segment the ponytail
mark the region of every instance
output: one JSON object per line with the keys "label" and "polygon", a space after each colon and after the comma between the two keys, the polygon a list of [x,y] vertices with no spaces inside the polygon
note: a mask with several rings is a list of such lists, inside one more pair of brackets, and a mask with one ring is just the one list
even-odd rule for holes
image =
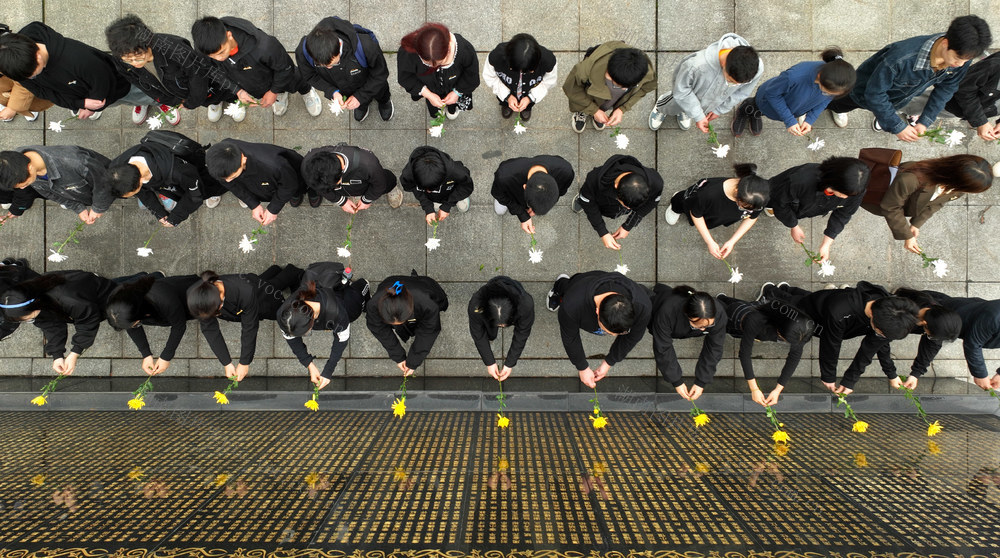
{"label": "ponytail", "polygon": [[[315,281],[310,280],[290,297],[286,299],[278,309],[276,318],[279,328],[286,339],[301,337],[311,330],[314,324],[314,314],[312,309],[306,302],[315,302],[317,294]],[[329,310],[336,312],[337,305],[333,305]]]}
{"label": "ponytail", "polygon": [[192,316],[200,320],[205,320],[217,316],[221,306],[220,294],[216,284],[221,278],[213,271],[208,270],[200,273],[200,280],[187,290],[187,305]]}
{"label": "ponytail", "polygon": [[396,324],[403,323],[413,317],[413,300],[412,296],[402,281],[397,280],[383,290],[382,296],[378,302],[377,307],[380,318],[387,324]]}
{"label": "ponytail", "polygon": [[750,163],[740,163],[734,165],[734,170],[739,181],[737,189],[737,200],[743,203],[749,209],[753,211],[761,211],[766,205],[769,199],[770,193],[770,185],[768,181],[756,174],[757,165]]}
{"label": "ponytail", "polygon": [[822,59],[825,63],[820,69],[818,76],[819,83],[825,89],[841,97],[849,93],[856,83],[856,71],[853,65],[843,59],[843,51],[838,47],[829,47],[820,54]]}
{"label": "ponytail", "polygon": [[146,275],[132,282],[121,285],[113,290],[108,299],[105,311],[108,323],[117,331],[130,328],[133,323],[140,321],[149,313],[146,303],[146,296],[157,279],[151,275]]}

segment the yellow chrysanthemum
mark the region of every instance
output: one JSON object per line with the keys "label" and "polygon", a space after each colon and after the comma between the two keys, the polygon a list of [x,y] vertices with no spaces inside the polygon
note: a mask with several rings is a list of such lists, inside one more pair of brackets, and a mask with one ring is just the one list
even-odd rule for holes
{"label": "yellow chrysanthemum", "polygon": [[595,429],[601,429],[605,427],[608,423],[607,419],[601,415],[596,417],[590,417],[592,421],[592,424]]}
{"label": "yellow chrysanthemum", "polygon": [[867,430],[869,425],[867,422],[858,420],[853,424],[852,430],[855,432],[865,433]]}
{"label": "yellow chrysanthemum", "polygon": [[135,397],[135,398],[128,400],[128,408],[135,410],[139,410],[145,406],[144,398],[140,397]]}
{"label": "yellow chrysanthemum", "polygon": [[304,403],[304,406],[309,409],[313,411],[318,411],[319,406],[317,401],[313,399],[310,399]]}
{"label": "yellow chrysanthemum", "polygon": [[498,471],[503,472],[509,470],[510,466],[508,460],[504,458],[499,458],[497,466]]}
{"label": "yellow chrysanthemum", "polygon": [[506,428],[509,426],[510,422],[509,418],[505,416],[501,415],[498,414],[497,426],[500,428]]}
{"label": "yellow chrysanthemum", "polygon": [[598,477],[602,476],[608,472],[609,470],[608,466],[602,461],[598,461],[593,464],[591,470],[593,475]]}
{"label": "yellow chrysanthemum", "polygon": [[699,473],[707,473],[710,471],[710,467],[707,463],[701,462],[695,462],[695,470]]}
{"label": "yellow chrysanthemum", "polygon": [[598,416],[600,413],[600,407],[598,406],[594,406],[593,411],[593,415]]}
{"label": "yellow chrysanthemum", "polygon": [[392,405],[392,409],[394,416],[401,418],[405,415],[406,410],[405,401],[405,397],[403,398],[398,398],[394,401]]}
{"label": "yellow chrysanthemum", "polygon": [[866,455],[862,451],[854,455],[854,465],[859,468],[864,468],[868,466]]}
{"label": "yellow chrysanthemum", "polygon": [[309,489],[314,488],[320,479],[319,475],[315,472],[310,472],[312,473],[307,474],[305,478],[305,482],[306,482]]}
{"label": "yellow chrysanthemum", "polygon": [[229,403],[228,397],[222,392],[217,391],[213,394],[215,399],[218,404],[224,405]]}
{"label": "yellow chrysanthemum", "polygon": [[936,442],[928,440],[927,443],[927,448],[930,454],[936,455],[941,453],[941,449]]}
{"label": "yellow chrysanthemum", "polygon": [[789,443],[790,438],[787,432],[780,430],[776,430],[772,435],[772,441],[779,443]]}
{"label": "yellow chrysanthemum", "polygon": [[30,403],[35,405],[38,406],[44,406],[47,402],[47,401],[46,397],[42,396],[37,396],[30,401]]}
{"label": "yellow chrysanthemum", "polygon": [[705,413],[700,413],[702,414],[695,415],[693,418],[695,425],[698,427],[704,426],[710,422],[709,416]]}
{"label": "yellow chrysanthemum", "polygon": [[405,470],[401,467],[396,467],[394,471],[393,477],[395,482],[403,482],[407,480],[408,476]]}
{"label": "yellow chrysanthemum", "polygon": [[229,474],[219,474],[215,479],[214,483],[216,487],[221,487],[227,482],[229,478]]}
{"label": "yellow chrysanthemum", "polygon": [[789,444],[783,443],[779,443],[775,442],[773,450],[775,455],[781,457],[785,456],[788,452],[790,448]]}
{"label": "yellow chrysanthemum", "polygon": [[31,484],[35,486],[42,486],[46,479],[45,475],[40,474],[35,476],[30,479]]}
{"label": "yellow chrysanthemum", "polygon": [[943,428],[939,423],[939,421],[935,421],[935,422],[928,425],[927,434],[930,437],[934,436],[941,432]]}
{"label": "yellow chrysanthemum", "polygon": [[127,476],[130,480],[139,481],[144,475],[144,471],[140,468],[137,467],[128,473]]}

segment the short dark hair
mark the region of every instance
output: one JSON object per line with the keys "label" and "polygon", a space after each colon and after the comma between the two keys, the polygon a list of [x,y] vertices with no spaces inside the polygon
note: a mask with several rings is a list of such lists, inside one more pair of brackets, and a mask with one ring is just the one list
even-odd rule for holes
{"label": "short dark hair", "polygon": [[819,166],[820,179],[818,187],[822,189],[828,188],[849,196],[861,195],[866,191],[870,176],[870,168],[862,160],[851,157],[835,157],[826,158]]}
{"label": "short dark hair", "polygon": [[210,175],[218,180],[222,181],[233,174],[238,171],[242,163],[243,152],[234,142],[227,139],[211,146],[207,149],[205,154],[206,160],[206,166]]}
{"label": "short dark hair", "polygon": [[649,60],[643,52],[635,48],[621,48],[615,50],[609,58],[607,68],[608,74],[614,82],[623,87],[635,87],[649,71]]}
{"label": "short dark hair", "polygon": [[960,315],[956,312],[940,305],[933,305],[928,308],[924,315],[924,319],[929,336],[937,341],[950,342],[957,339],[962,329],[963,323]]}
{"label": "short dark hair", "polygon": [[538,67],[541,57],[541,48],[538,42],[532,35],[525,33],[520,33],[513,36],[504,48],[504,55],[511,69],[518,72],[533,71]]}
{"label": "short dark hair", "polygon": [[207,55],[219,51],[226,39],[227,29],[225,23],[220,19],[212,16],[208,16],[195,21],[192,26],[191,32],[195,50]]}
{"label": "short dark hair", "polygon": [[340,37],[333,28],[321,22],[314,27],[306,37],[305,42],[305,47],[308,53],[313,59],[315,65],[325,66],[335,57],[341,55],[341,44]]}
{"label": "short dark hair", "polygon": [[23,35],[16,33],[8,33],[0,37],[0,73],[17,82],[28,80],[38,67],[37,55],[39,50],[38,45],[35,41]]}
{"label": "short dark hair", "polygon": [[709,293],[701,291],[697,291],[693,288],[685,285],[681,285],[673,288],[671,293],[686,297],[686,299],[682,307],[682,311],[688,320],[714,319],[717,310],[716,305],[716,301]]}
{"label": "short dark hair", "polygon": [[515,308],[514,303],[509,296],[496,296],[488,299],[485,306],[482,310],[484,318],[488,325],[492,328],[502,325],[506,326],[511,325],[514,317],[514,312]]}
{"label": "short dark hair", "polygon": [[200,280],[188,288],[186,298],[188,309],[193,317],[200,320],[206,320],[219,315],[221,300],[219,291],[215,283],[221,279],[214,271],[206,270],[200,274]]}
{"label": "short dark hair", "polygon": [[156,276],[146,275],[131,282],[120,285],[113,290],[107,300],[105,312],[108,322],[114,330],[120,331],[131,328],[133,323],[149,315],[151,307],[146,301],[146,296],[156,280]]}
{"label": "short dark hair", "polygon": [[[412,174],[417,186],[421,190],[428,190],[435,189],[444,183],[447,177],[447,171],[445,163],[441,154],[432,148],[426,151],[410,162]],[[425,150],[421,146],[417,150]]]}
{"label": "short dark hair", "polygon": [[770,184],[768,180],[762,178],[756,174],[756,165],[748,163],[734,164],[734,169],[739,180],[737,187],[737,199],[744,204],[750,206],[749,209],[753,211],[761,211],[766,205],[770,196]]}
{"label": "short dark hair", "polygon": [[651,190],[646,177],[642,174],[634,172],[629,172],[618,181],[618,186],[616,192],[617,197],[627,208],[634,209],[646,201],[650,194]]}
{"label": "short dark hair", "polygon": [[635,313],[633,303],[630,296],[620,293],[612,293],[604,298],[601,302],[599,309],[599,322],[608,331],[615,334],[623,334],[629,331],[635,323]]}
{"label": "short dark hair", "polygon": [[0,190],[7,191],[12,191],[16,185],[21,184],[29,178],[29,174],[28,167],[30,163],[30,159],[21,152],[13,151],[2,151],[0,154]]}
{"label": "short dark hair", "polygon": [[343,174],[343,168],[340,158],[333,152],[326,150],[320,150],[308,153],[302,162],[301,167],[302,175],[308,186],[314,189],[320,189],[324,187],[332,187],[339,182]]}
{"label": "short dark hair", "polygon": [[903,297],[895,296],[888,296],[875,301],[871,307],[872,315],[872,323],[882,334],[887,340],[897,340],[902,339],[909,335],[917,325],[919,308],[913,301]]}
{"label": "short dark hair", "polygon": [[395,287],[391,285],[381,292],[381,297],[377,302],[377,309],[379,316],[384,323],[388,324],[405,322],[413,316],[413,298],[404,285],[400,287],[398,294]]}
{"label": "short dark hair", "polygon": [[547,172],[538,171],[534,173],[528,178],[524,192],[525,201],[528,207],[537,215],[545,215],[554,207],[559,197],[558,185],[555,179]]}
{"label": "short dark hair", "polygon": [[135,191],[141,187],[141,174],[138,168],[134,165],[125,163],[125,164],[112,165],[108,167],[107,174],[109,190],[116,198],[121,198]]}
{"label": "short dark hair", "polygon": [[759,68],[759,55],[753,47],[741,45],[736,47],[731,50],[726,58],[725,66],[725,70],[727,74],[739,83],[748,83],[757,75]]}
{"label": "short dark hair", "polygon": [[992,40],[990,28],[986,21],[975,15],[967,15],[955,18],[950,24],[944,38],[948,41],[948,49],[957,53],[961,59],[970,59],[980,55],[988,48]]}
{"label": "short dark hair", "polygon": [[120,57],[145,51],[151,47],[153,33],[149,27],[137,16],[133,14],[128,14],[109,25],[105,30],[105,34],[109,49],[114,57]]}

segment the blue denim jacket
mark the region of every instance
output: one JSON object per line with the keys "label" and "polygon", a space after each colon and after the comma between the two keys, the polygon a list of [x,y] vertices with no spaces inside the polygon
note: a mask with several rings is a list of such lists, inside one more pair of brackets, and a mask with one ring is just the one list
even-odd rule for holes
{"label": "blue denim jacket", "polygon": [[929,68],[917,70],[918,63],[922,60],[921,51],[928,41],[932,42],[944,34],[913,37],[887,45],[860,65],[857,69],[857,82],[850,96],[858,105],[873,112],[882,128],[887,131],[896,134],[904,130],[908,124],[895,112],[932,85],[934,88],[920,116],[918,123],[929,127],[936,119],[940,111],[958,88],[969,67],[969,62],[959,68],[946,68],[936,72]]}

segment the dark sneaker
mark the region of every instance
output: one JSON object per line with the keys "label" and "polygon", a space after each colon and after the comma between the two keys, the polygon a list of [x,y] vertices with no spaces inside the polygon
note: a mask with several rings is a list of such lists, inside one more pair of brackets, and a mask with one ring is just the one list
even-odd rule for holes
{"label": "dark sneaker", "polygon": [[750,119],[749,123],[750,133],[754,136],[759,136],[762,131],[762,126],[763,124],[761,111],[757,110],[754,110],[753,114],[750,115]]}
{"label": "dark sneaker", "polygon": [[749,100],[744,100],[738,107],[734,113],[734,117],[731,126],[731,131],[734,137],[740,137],[743,133],[754,109]]}
{"label": "dark sneaker", "polygon": [[394,114],[394,106],[390,98],[390,100],[384,103],[379,103],[378,105],[379,115],[383,121],[389,121]]}
{"label": "dark sneaker", "polygon": [[583,208],[580,197],[578,194],[572,201],[571,209],[576,213],[580,213],[583,212]]}
{"label": "dark sneaker", "polygon": [[582,133],[586,127],[587,117],[586,113],[582,112],[575,112],[571,114],[571,124],[574,131],[578,133]]}
{"label": "dark sneaker", "polygon": [[307,192],[309,204],[312,208],[316,208],[321,205],[323,200],[322,196],[312,190],[308,190]]}
{"label": "dark sneaker", "polygon": [[502,118],[509,119],[513,114],[513,110],[506,103],[500,106],[501,114]]}
{"label": "dark sneaker", "polygon": [[370,104],[358,108],[353,111],[355,121],[360,123],[364,121],[367,117],[369,112],[370,105]]}
{"label": "dark sneaker", "polygon": [[521,120],[525,123],[529,121],[531,117],[532,110],[530,107],[520,112],[520,116]]}
{"label": "dark sneaker", "polygon": [[557,292],[557,288],[561,280],[565,279],[569,279],[569,275],[565,274],[560,274],[556,279],[551,290],[547,293],[547,307],[549,311],[555,312],[560,308],[563,292]]}
{"label": "dark sneaker", "polygon": [[289,201],[289,205],[294,208],[299,207],[302,203],[304,199],[304,195],[298,195],[294,197]]}

